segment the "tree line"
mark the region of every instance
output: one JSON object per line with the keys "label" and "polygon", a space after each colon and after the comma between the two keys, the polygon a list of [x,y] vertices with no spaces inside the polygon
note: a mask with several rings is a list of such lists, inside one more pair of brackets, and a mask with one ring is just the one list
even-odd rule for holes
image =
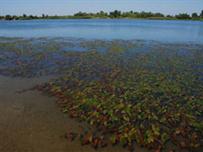
{"label": "tree line", "polygon": [[23,14],[22,16],[10,15],[0,16],[0,20],[23,20],[42,19],[84,19],[103,18],[110,18],[114,19],[121,18],[135,18],[156,19],[175,19],[190,20],[190,19],[194,20],[198,20],[203,19],[203,10],[199,13],[193,12],[195,13],[189,14],[185,13],[181,13],[176,15],[165,15],[161,13],[143,12],[145,11],[139,12],[134,11],[122,12],[118,10],[114,10],[116,11],[109,12],[99,11],[101,12],[93,13],[79,12],[74,14],[74,15],[59,16],[57,15],[51,16],[43,14],[40,16],[29,15]]}

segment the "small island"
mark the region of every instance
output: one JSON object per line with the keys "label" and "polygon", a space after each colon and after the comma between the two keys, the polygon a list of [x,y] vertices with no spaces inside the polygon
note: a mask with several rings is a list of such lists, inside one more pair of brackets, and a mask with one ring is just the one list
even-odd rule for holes
{"label": "small island", "polygon": [[144,11],[140,12],[134,11],[123,12],[118,10],[115,10],[111,12],[106,12],[102,11],[94,13],[79,12],[72,15],[67,15],[61,16],[57,15],[51,16],[43,14],[40,16],[33,15],[29,15],[23,14],[22,16],[10,15],[0,16],[0,20],[24,20],[43,19],[148,19],[167,20],[203,20],[203,10],[199,13],[195,12],[191,14],[186,13],[182,13],[174,15],[165,15],[161,13],[146,12]]}

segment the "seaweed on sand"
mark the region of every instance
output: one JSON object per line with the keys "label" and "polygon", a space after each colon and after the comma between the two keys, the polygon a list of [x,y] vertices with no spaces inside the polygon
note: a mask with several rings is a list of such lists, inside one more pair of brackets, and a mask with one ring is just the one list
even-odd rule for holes
{"label": "seaweed on sand", "polygon": [[140,145],[160,152],[168,141],[180,148],[192,150],[202,146],[203,126],[202,114],[203,110],[202,102],[203,98],[201,75],[197,75],[198,71],[194,69],[192,59],[184,58],[173,53],[167,52],[155,52],[147,54],[137,53],[133,55],[129,56],[124,52],[116,52],[111,50],[103,54],[93,51],[87,52],[80,56],[80,61],[71,68],[67,68],[64,76],[43,85],[37,86],[37,89],[52,95],[58,98],[58,102],[62,107],[62,109],[72,117],[89,123],[91,130],[82,133],[82,144],[90,144],[97,148],[102,146],[106,142],[110,142],[114,145],[120,143],[131,150],[133,149],[135,143]]}

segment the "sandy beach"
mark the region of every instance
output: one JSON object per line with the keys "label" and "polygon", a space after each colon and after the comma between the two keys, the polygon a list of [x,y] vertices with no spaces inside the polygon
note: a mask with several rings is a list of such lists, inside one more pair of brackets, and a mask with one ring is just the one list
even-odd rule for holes
{"label": "sandy beach", "polygon": [[[79,140],[72,142],[67,141],[64,136],[67,130],[77,131],[80,125],[75,120],[68,118],[68,116],[62,113],[55,103],[54,98],[45,96],[39,92],[35,91],[29,91],[21,93],[17,92],[31,87],[42,82],[46,82],[50,77],[45,77],[28,79],[16,78],[11,78],[0,76],[0,141],[0,151],[3,152],[70,152],[68,151],[75,152],[94,152],[95,150],[90,146],[81,146]],[[109,146],[108,148],[96,150],[99,151],[111,152],[113,151],[120,152],[127,151],[122,148],[118,146],[114,147]]]}

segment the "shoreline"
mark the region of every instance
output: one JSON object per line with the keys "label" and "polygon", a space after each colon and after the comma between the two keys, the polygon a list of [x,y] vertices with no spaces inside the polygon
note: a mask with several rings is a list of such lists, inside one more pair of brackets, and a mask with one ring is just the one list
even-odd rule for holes
{"label": "shoreline", "polygon": [[22,21],[37,20],[148,20],[163,21],[203,21],[203,19],[182,19],[166,18],[40,18],[36,19],[19,19],[15,20],[17,19],[8,20],[4,19],[0,19],[0,21]]}
{"label": "shoreline", "polygon": [[29,151],[36,152],[40,152],[44,151],[55,152],[57,151],[64,152],[70,151],[75,152],[82,152],[86,151],[91,152],[114,152],[112,151],[121,152],[127,152],[127,150],[122,148],[118,146],[114,147],[110,146],[102,149],[96,150],[90,146],[82,146],[79,140],[76,140],[72,142],[68,141],[65,137],[66,133],[71,130],[77,132],[80,128],[80,123],[75,120],[68,117],[67,114],[63,114],[60,109],[55,102],[55,98],[44,95],[37,91],[28,91],[21,93],[15,93],[18,91],[32,87],[34,85],[47,81],[50,77],[30,78],[32,79],[24,78],[13,78],[0,75],[0,109],[1,113],[0,118],[0,152],[25,152]]}

